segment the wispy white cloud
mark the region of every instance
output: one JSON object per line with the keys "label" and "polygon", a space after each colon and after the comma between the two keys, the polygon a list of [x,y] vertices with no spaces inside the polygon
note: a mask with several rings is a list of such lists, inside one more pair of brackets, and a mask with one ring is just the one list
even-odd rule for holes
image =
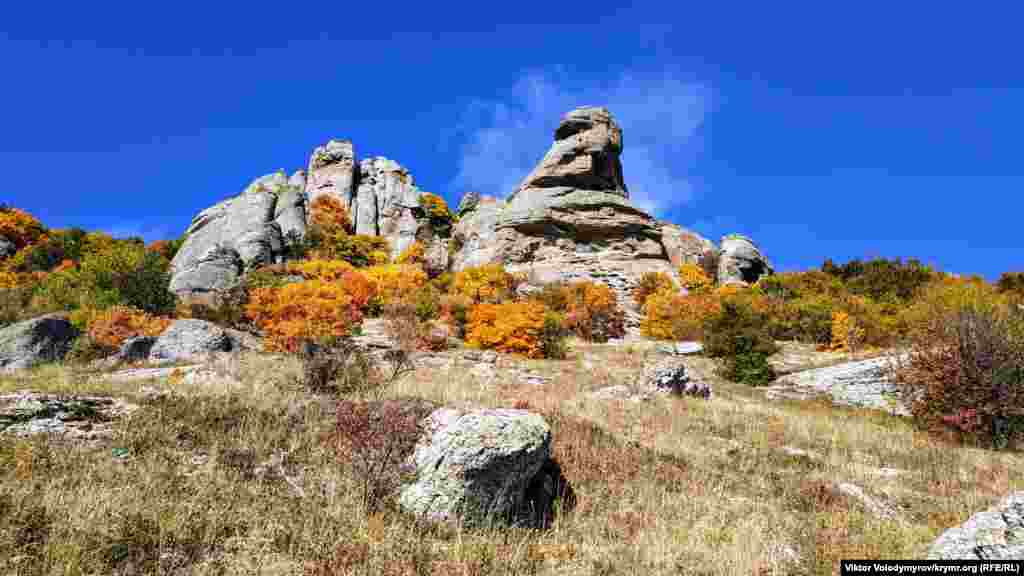
{"label": "wispy white cloud", "polygon": [[570,78],[561,70],[531,72],[524,75],[503,98],[491,101],[475,101],[468,109],[454,131],[462,142],[458,172],[451,182],[452,189],[462,192],[471,190],[500,197],[508,196],[543,156],[552,142],[553,132],[564,113],[579,106],[590,105],[606,106],[624,130],[623,171],[631,198],[637,206],[660,215],[693,199],[693,187],[686,173],[703,144],[701,130],[708,109],[709,91],[706,86],[687,81],[672,73],[655,76],[624,73],[610,84],[582,89],[569,87]]}

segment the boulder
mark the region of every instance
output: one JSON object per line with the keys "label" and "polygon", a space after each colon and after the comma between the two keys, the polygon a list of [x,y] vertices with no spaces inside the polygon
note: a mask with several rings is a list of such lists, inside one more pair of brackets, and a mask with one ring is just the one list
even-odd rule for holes
{"label": "boulder", "polygon": [[731,283],[754,284],[761,276],[774,274],[774,270],[771,264],[750,238],[736,234],[723,236],[720,244],[721,248],[720,252],[718,272],[718,282],[723,285]]}
{"label": "boulder", "polygon": [[305,179],[305,191],[310,205],[318,197],[325,194],[334,196],[340,200],[345,207],[351,210],[356,191],[357,166],[352,142],[348,140],[332,140],[316,148],[311,155]]}
{"label": "boulder", "polygon": [[927,554],[927,559],[944,560],[1007,560],[1024,558],[1024,492],[1016,492],[1008,496],[992,508],[972,515],[964,524],[945,531],[931,546]]}
{"label": "boulder", "polygon": [[829,367],[807,370],[779,377],[771,386],[764,389],[769,398],[808,398],[820,395],[829,395],[835,404],[883,410],[898,415],[909,415],[909,411],[899,400],[899,388],[888,378],[888,369],[892,360],[884,357],[858,361],[848,362]]}
{"label": "boulder", "polygon": [[541,416],[522,410],[504,409],[462,410],[442,407],[431,413],[424,421],[425,434],[417,444],[411,458],[416,471],[416,480],[401,487],[399,502],[403,509],[421,518],[436,522],[462,521],[465,525],[476,526],[505,521],[536,526],[543,525],[549,520],[554,500],[567,492],[567,484],[550,456],[552,438],[550,428]]}
{"label": "boulder", "polygon": [[157,337],[145,336],[139,336],[130,338],[123,343],[115,357],[118,361],[131,362],[144,360],[148,358],[153,347],[157,341]]}
{"label": "boulder", "polygon": [[44,363],[62,360],[69,351],[79,332],[64,315],[52,314],[16,323],[0,329],[0,370],[11,371],[28,368]]}
{"label": "boulder", "polygon": [[690,355],[701,354],[704,349],[702,342],[688,341],[686,342],[676,342],[659,345],[658,350],[659,352],[672,355]]}
{"label": "boulder", "polygon": [[181,319],[173,322],[157,339],[150,351],[149,358],[153,361],[173,361],[193,359],[198,356],[216,352],[226,352],[232,350],[232,342],[225,330],[210,322],[196,319]]}
{"label": "boulder", "polygon": [[480,202],[482,196],[477,192],[472,191],[465,193],[461,199],[456,211],[456,216],[460,217],[476,209]]}
{"label": "boulder", "polygon": [[676,394],[692,396],[707,399],[711,398],[712,394],[711,386],[704,382],[692,380],[683,361],[678,358],[666,358],[650,366],[644,370],[642,386],[645,388],[669,391]]}
{"label": "boulder", "polygon": [[186,239],[170,265],[171,276],[170,290],[182,296],[207,293],[228,288],[244,273],[262,265],[280,262],[283,257],[283,229],[294,230],[301,236],[305,235],[304,194],[290,186],[288,177],[283,173],[275,173],[256,179],[240,194],[203,211],[195,217],[186,232]]}
{"label": "boulder", "polygon": [[3,236],[0,236],[0,260],[8,258],[14,255],[17,251],[17,247],[14,243]]}

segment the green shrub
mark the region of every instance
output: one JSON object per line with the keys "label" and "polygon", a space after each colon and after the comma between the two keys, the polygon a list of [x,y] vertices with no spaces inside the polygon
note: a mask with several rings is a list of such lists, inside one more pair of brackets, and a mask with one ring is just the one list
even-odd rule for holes
{"label": "green shrub", "polygon": [[167,266],[167,262],[161,255],[151,252],[146,252],[137,265],[122,273],[116,275],[113,279],[113,286],[119,295],[121,304],[135,308],[154,315],[173,314],[176,302],[174,294],[169,291],[170,276]]}
{"label": "green shrub", "polygon": [[708,317],[704,325],[704,350],[707,355],[713,357],[733,357],[745,353],[774,354],[778,349],[768,329],[768,320],[763,314],[755,312],[747,303],[731,298],[722,299],[720,310]]}
{"label": "green shrub", "polygon": [[565,321],[564,315],[554,311],[550,311],[545,312],[543,325],[540,338],[543,357],[550,359],[566,359],[568,350],[565,341],[566,335],[566,331],[564,327]]}
{"label": "green shrub", "polygon": [[726,358],[720,373],[723,377],[731,381],[742,383],[752,386],[762,386],[771,383],[776,377],[775,371],[768,362],[766,354],[758,352],[747,352]]}
{"label": "green shrub", "polygon": [[823,263],[822,271],[842,280],[851,293],[867,296],[877,301],[888,301],[895,300],[905,302],[911,300],[920,289],[938,276],[932,268],[924,265],[918,259],[910,259],[904,262],[899,258],[892,260],[879,258],[866,261],[855,259],[837,267],[830,258]]}

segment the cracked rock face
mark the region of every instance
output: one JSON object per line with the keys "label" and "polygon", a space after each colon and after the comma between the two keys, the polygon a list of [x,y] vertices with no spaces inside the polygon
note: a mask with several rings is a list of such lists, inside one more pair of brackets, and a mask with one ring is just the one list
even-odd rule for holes
{"label": "cracked rock face", "polygon": [[311,205],[319,196],[326,194],[332,195],[340,199],[345,207],[350,209],[355,193],[357,164],[355,158],[355,152],[352,142],[348,140],[331,140],[322,146],[316,148],[310,157],[307,175],[305,181],[305,192]]}
{"label": "cracked rock face", "polygon": [[972,515],[964,524],[947,530],[933,543],[928,552],[928,559],[970,559],[1003,560],[1024,558],[1024,492],[1017,492],[1010,495],[992,508]]}
{"label": "cracked rock face", "polygon": [[720,244],[721,248],[718,273],[718,280],[720,284],[738,283],[747,284],[754,284],[761,276],[774,274],[773,266],[749,237],[734,234],[723,237]]}
{"label": "cracked rock face", "polygon": [[417,216],[421,209],[419,197],[421,192],[415,185],[414,180],[407,170],[394,161],[381,157],[360,161],[357,193],[353,211],[354,225],[357,234],[377,235],[388,239],[392,252],[395,257],[415,242],[420,225]]}
{"label": "cracked rock face", "polygon": [[283,254],[285,230],[294,231],[301,237],[305,235],[305,194],[290,183],[290,179],[281,172],[257,178],[241,194],[212,206],[196,215],[186,233],[186,240],[171,263],[170,291],[183,295],[200,294],[228,288],[243,274],[262,265],[280,262]]}

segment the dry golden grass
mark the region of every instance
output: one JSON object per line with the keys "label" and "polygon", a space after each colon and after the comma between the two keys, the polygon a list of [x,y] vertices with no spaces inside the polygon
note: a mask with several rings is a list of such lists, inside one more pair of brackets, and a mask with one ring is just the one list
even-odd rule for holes
{"label": "dry golden grass", "polygon": [[[554,432],[554,453],[576,493],[578,506],[546,532],[512,529],[466,530],[419,525],[390,507],[371,515],[364,509],[355,477],[320,439],[334,424],[332,399],[312,394],[296,382],[302,366],[288,357],[250,355],[223,364],[208,378],[121,382],[63,367],[47,367],[22,375],[0,377],[0,393],[22,390],[119,396],[142,407],[117,425],[117,435],[99,446],[80,446],[41,436],[23,439],[0,435],[0,574],[303,574],[329,576],[347,574],[704,574],[709,575],[834,574],[840,558],[920,558],[940,532],[1024,485],[1024,461],[1019,453],[1000,453],[952,445],[920,432],[899,418],[812,402],[767,402],[755,390],[716,379],[707,361],[693,358],[691,370],[714,382],[712,401],[661,396],[644,402],[595,399],[589,393],[606,386],[631,383],[654,354],[650,345],[607,346],[576,343],[568,361],[500,359],[493,369],[479,368],[452,351],[436,366],[420,368],[386,390],[384,397],[416,396],[441,403],[528,407],[545,415]],[[833,487],[839,481],[853,483],[899,512],[899,520],[882,519]],[[170,391],[162,400],[144,394],[144,385]],[[541,386],[527,382],[526,373],[549,379]],[[898,470],[895,476],[877,473],[884,467]]]}

